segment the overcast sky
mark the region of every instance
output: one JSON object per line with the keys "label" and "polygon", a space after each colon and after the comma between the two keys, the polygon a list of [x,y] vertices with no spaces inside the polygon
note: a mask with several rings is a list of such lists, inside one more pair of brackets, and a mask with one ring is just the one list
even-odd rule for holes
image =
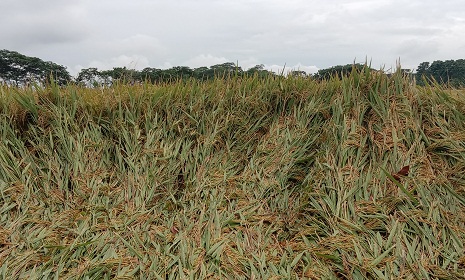
{"label": "overcast sky", "polygon": [[81,68],[96,67],[102,70],[122,66],[138,69],[152,67],[165,69],[174,66],[188,66],[192,68],[236,61],[244,70],[258,64],[264,64],[268,70],[285,65],[312,73],[322,68],[351,63],[355,60],[364,64],[366,59],[371,60],[373,68],[394,68],[399,57],[403,68],[415,69],[421,62],[465,58],[465,7],[463,0],[375,0],[366,1],[348,0],[229,0],[130,0],[75,0],[71,1],[55,0],[0,0],[0,48],[15,51],[66,66],[72,75],[76,75]]}

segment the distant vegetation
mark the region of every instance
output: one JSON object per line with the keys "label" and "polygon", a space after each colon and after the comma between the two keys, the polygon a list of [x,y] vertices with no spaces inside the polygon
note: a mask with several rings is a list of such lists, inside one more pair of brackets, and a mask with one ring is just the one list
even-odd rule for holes
{"label": "distant vegetation", "polygon": [[52,62],[47,62],[35,57],[29,57],[14,51],[0,50],[0,80],[8,84],[16,85],[29,83],[30,82],[40,82],[45,83],[49,82],[50,77],[53,76],[55,81],[61,84],[67,84],[72,78],[64,66],[59,65]]}
{"label": "distant vegetation", "polygon": [[[100,70],[96,68],[83,68],[75,78],[71,77],[65,67],[51,62],[45,62],[38,58],[26,56],[14,51],[0,50],[0,81],[12,85],[23,85],[33,82],[48,83],[51,76],[57,83],[62,85],[71,82],[90,87],[110,86],[117,81],[123,81],[131,83],[140,82],[159,83],[174,82],[180,79],[212,80],[216,77],[226,78],[232,75],[245,77],[255,75],[262,78],[266,78],[270,76],[277,76],[278,74],[265,69],[264,65],[257,65],[247,70],[243,69],[234,63],[229,62],[208,67],[201,67],[192,69],[186,66],[178,66],[167,69],[161,69],[148,67],[142,70],[129,69],[125,67],[116,67],[110,70]],[[436,83],[449,85],[453,87],[465,87],[465,59],[458,60],[436,61],[432,63],[424,62],[419,65],[414,74],[404,69],[404,73],[416,78],[417,84],[422,85]],[[354,67],[359,70],[366,66],[362,64],[347,64],[321,69],[313,75],[300,70],[293,70],[289,73],[284,73],[294,76],[311,77],[318,80],[328,79],[333,76],[348,76]]]}
{"label": "distant vegetation", "polygon": [[460,59],[458,60],[434,61],[433,63],[425,62],[421,63],[418,67],[416,71],[417,80],[418,84],[424,85],[427,83],[429,83],[428,78],[432,78],[441,84],[447,84],[453,87],[465,87],[465,59]]}
{"label": "distant vegetation", "polygon": [[[465,95],[460,91],[436,85],[415,86],[401,69],[390,75],[364,67],[354,67],[343,75],[322,77],[322,81],[297,75],[263,77],[234,75],[205,80],[189,79],[128,84],[116,80],[111,87],[91,88],[73,84],[61,86],[52,80],[45,86],[32,85],[19,87],[0,85],[0,279],[462,279],[465,274]],[[225,69],[238,71],[231,63]],[[181,72],[194,74],[186,69],[177,69]]]}
{"label": "distant vegetation", "polygon": [[201,81],[214,79],[216,77],[222,77],[226,78],[233,75],[241,76],[250,75],[257,75],[264,78],[270,75],[274,75],[272,72],[265,70],[263,65],[258,65],[246,71],[233,63],[224,63],[207,67],[203,67],[192,69],[186,66],[179,66],[164,70],[155,68],[146,68],[140,71],[123,67],[119,67],[108,70],[100,71],[96,68],[92,68],[82,69],[76,78],[76,82],[81,84],[94,86],[107,85],[112,85],[115,81],[136,82],[163,83],[170,82],[174,82],[181,79],[187,80],[193,78]]}

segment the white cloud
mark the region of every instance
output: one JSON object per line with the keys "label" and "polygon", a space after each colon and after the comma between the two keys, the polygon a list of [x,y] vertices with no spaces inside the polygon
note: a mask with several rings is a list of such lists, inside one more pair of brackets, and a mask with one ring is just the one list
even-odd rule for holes
{"label": "white cloud", "polygon": [[213,65],[220,64],[228,62],[230,62],[227,58],[223,57],[217,57],[210,54],[201,54],[184,61],[183,64],[184,66],[188,66],[192,68],[196,68],[204,66],[208,67]]}
{"label": "white cloud", "polygon": [[315,74],[319,69],[318,67],[309,65],[303,65],[299,63],[292,66],[282,65],[275,65],[277,64],[271,65],[265,65],[265,69],[272,71],[278,74],[287,74],[292,71],[304,71],[308,74]]}
{"label": "white cloud", "polygon": [[465,24],[461,0],[439,1],[433,0],[412,1],[390,0],[369,1],[365,0],[292,0],[284,1],[272,0],[234,1],[210,0],[188,1],[110,0],[93,1],[87,0],[65,1],[1,0],[0,10],[7,11],[0,18],[0,33],[2,37],[2,48],[18,51],[27,55],[35,56],[77,69],[79,65],[99,65],[103,67],[114,67],[116,63],[125,63],[117,66],[158,67],[187,66],[192,68],[236,61],[244,70],[259,64],[272,65],[299,65],[311,72],[316,69],[310,67],[326,68],[331,66],[352,63],[355,58],[372,58],[372,65],[392,65],[400,57],[407,67],[416,67],[420,62],[427,61],[463,58]]}
{"label": "white cloud", "polygon": [[6,45],[5,47],[20,49],[34,48],[40,45],[61,44],[69,42],[78,43],[88,36],[89,23],[81,17],[82,13],[82,9],[76,2],[60,1],[7,1],[0,1],[0,10],[4,11],[0,20],[0,32],[2,35],[2,43]]}
{"label": "white cloud", "polygon": [[415,57],[419,58],[424,57],[432,57],[438,52],[440,44],[436,40],[432,39],[428,40],[412,39],[408,39],[402,41],[396,48],[394,52],[398,54],[402,57]]}
{"label": "white cloud", "polygon": [[94,67],[100,70],[107,70],[111,69],[115,67],[125,67],[129,69],[142,69],[150,66],[149,61],[146,57],[138,55],[120,55],[120,56],[109,58],[111,59],[105,61],[97,60],[90,62],[89,67]]}
{"label": "white cloud", "polygon": [[134,52],[146,54],[154,52],[159,53],[166,53],[166,49],[160,42],[157,38],[144,34],[135,34],[135,35],[124,38],[120,40],[116,40],[106,44],[108,48],[109,46],[119,51],[128,52]]}

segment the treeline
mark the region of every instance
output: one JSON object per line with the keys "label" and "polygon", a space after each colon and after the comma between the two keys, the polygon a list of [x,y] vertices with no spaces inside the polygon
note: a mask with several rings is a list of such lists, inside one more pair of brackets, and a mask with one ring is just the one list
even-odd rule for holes
{"label": "treeline", "polygon": [[[239,66],[231,62],[205,67],[201,67],[192,69],[186,66],[178,66],[167,69],[161,69],[148,67],[142,70],[129,69],[125,67],[116,67],[110,70],[100,70],[96,68],[86,68],[81,70],[76,77],[72,77],[64,66],[60,65],[34,57],[27,56],[14,51],[0,50],[0,81],[4,83],[17,86],[33,82],[48,83],[52,77],[56,83],[63,85],[71,82],[80,84],[88,87],[111,86],[115,81],[122,80],[129,83],[143,82],[158,83],[164,83],[181,79],[191,79],[206,80],[218,77],[227,77],[231,75],[244,76],[256,75],[260,77],[278,76],[274,72],[266,70],[263,64],[244,70]],[[410,70],[401,70],[406,74],[414,77],[419,85],[437,82],[441,84],[448,84],[454,87],[465,87],[465,59],[458,60],[436,61],[432,63],[426,62],[421,63],[413,74]],[[293,70],[288,74],[296,76],[309,77],[320,80],[327,79],[336,75],[340,77],[349,75],[354,68],[360,70],[367,66],[363,64],[340,65],[325,69],[320,69],[316,74],[310,74],[300,70]]]}
{"label": "treeline", "polygon": [[422,62],[418,67],[416,71],[416,76],[417,84],[422,85],[436,81],[441,84],[447,84],[453,87],[465,87],[465,59],[460,59],[456,60],[449,60],[443,61],[437,60],[430,64],[429,62]]}
{"label": "treeline", "polygon": [[78,83],[94,87],[104,85],[110,85],[116,80],[123,80],[126,82],[140,82],[161,83],[185,79],[194,78],[200,80],[207,80],[216,77],[227,77],[233,75],[257,75],[261,77],[265,77],[269,75],[276,75],[272,72],[264,69],[264,65],[257,65],[245,71],[239,66],[231,62],[219,64],[208,67],[201,67],[193,69],[186,66],[178,66],[167,69],[162,69],[147,67],[140,71],[123,67],[116,67],[110,70],[106,70],[100,71],[96,68],[90,68],[82,69],[75,80]]}
{"label": "treeline", "polygon": [[49,82],[50,77],[53,77],[56,82],[60,84],[65,84],[72,80],[72,78],[65,66],[59,65],[53,62],[45,61],[35,57],[30,57],[14,51],[0,50],[0,79],[5,83],[17,85],[33,82],[40,82],[45,83]]}
{"label": "treeline", "polygon": [[[24,85],[33,82],[48,83],[52,77],[56,83],[63,85],[72,82],[80,84],[88,87],[109,86],[117,80],[122,80],[129,83],[141,82],[160,83],[192,78],[203,80],[211,79],[215,77],[227,77],[231,75],[257,75],[260,77],[265,77],[271,75],[276,75],[275,73],[264,69],[264,65],[257,65],[245,71],[239,66],[231,62],[211,66],[192,69],[186,66],[178,66],[167,69],[160,69],[148,67],[142,70],[129,69],[125,67],[116,67],[110,70],[99,70],[96,68],[86,68],[81,70],[75,78],[70,75],[65,66],[58,65],[52,62],[45,62],[38,58],[26,56],[15,51],[0,50],[0,81],[10,85]],[[305,75],[304,71],[294,71],[293,74],[298,75]]]}

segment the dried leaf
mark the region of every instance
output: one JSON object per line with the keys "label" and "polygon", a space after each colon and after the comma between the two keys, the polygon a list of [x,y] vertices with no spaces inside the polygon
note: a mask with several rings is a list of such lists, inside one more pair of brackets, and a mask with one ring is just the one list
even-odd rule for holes
{"label": "dried leaf", "polygon": [[174,225],[171,229],[171,233],[173,234],[177,234],[179,231]]}
{"label": "dried leaf", "polygon": [[404,176],[407,176],[409,171],[409,166],[407,165],[408,166],[404,166],[397,174]]}
{"label": "dried leaf", "polygon": [[402,166],[401,170],[400,170],[396,173],[395,174],[391,174],[394,179],[398,181],[400,181],[401,177],[403,176],[407,176],[409,171],[409,167],[408,165],[403,167]]}

